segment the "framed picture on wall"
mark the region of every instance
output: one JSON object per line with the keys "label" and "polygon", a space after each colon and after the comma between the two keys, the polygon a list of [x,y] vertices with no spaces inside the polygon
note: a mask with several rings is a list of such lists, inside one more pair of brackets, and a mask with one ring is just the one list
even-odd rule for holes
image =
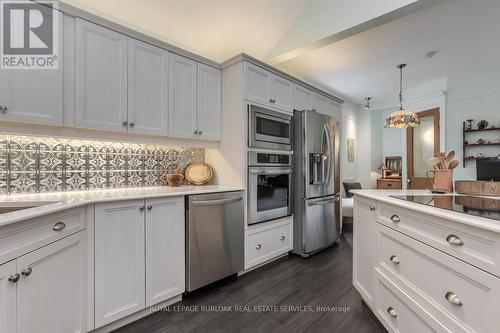
{"label": "framed picture on wall", "polygon": [[354,163],[355,161],[355,139],[351,138],[347,139],[347,159],[349,163]]}

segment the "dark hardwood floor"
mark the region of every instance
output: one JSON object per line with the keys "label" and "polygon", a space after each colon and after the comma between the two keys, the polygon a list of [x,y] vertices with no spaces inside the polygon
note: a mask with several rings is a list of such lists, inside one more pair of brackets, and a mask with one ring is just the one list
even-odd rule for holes
{"label": "dark hardwood floor", "polygon": [[[386,331],[370,310],[361,300],[359,295],[352,285],[352,224],[346,223],[344,227],[344,236],[338,244],[307,259],[292,255],[251,272],[236,279],[231,279],[212,285],[185,297],[183,301],[174,305],[167,311],[159,311],[114,332],[120,333],[145,332],[143,333],[190,332],[239,332],[257,332],[288,333],[297,332],[374,333]],[[202,306],[219,306],[218,311],[202,311]],[[186,307],[183,311],[178,307]],[[266,306],[270,308],[258,308]]]}

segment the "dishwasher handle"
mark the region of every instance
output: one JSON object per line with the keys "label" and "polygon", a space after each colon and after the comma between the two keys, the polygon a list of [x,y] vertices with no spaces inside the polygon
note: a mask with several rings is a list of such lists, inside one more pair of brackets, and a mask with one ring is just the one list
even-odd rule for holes
{"label": "dishwasher handle", "polygon": [[238,202],[242,200],[244,198],[241,196],[236,198],[219,199],[211,200],[207,200],[193,201],[192,204],[194,206],[203,206],[218,205],[230,203]]}

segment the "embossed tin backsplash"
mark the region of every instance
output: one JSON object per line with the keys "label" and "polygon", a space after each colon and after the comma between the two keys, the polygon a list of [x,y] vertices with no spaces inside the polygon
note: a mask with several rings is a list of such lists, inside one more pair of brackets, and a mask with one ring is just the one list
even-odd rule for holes
{"label": "embossed tin backsplash", "polygon": [[68,139],[5,135],[0,135],[0,193],[26,193],[83,190],[102,188],[137,187],[166,185],[166,174],[173,172],[178,165],[184,167],[194,162],[204,161],[204,149],[185,147],[173,147],[162,145],[106,142]]}

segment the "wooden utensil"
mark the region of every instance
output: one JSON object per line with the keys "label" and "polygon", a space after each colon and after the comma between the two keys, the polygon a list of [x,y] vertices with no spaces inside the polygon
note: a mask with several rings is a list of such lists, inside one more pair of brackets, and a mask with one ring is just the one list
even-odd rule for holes
{"label": "wooden utensil", "polygon": [[429,166],[431,166],[435,167],[439,169],[440,159],[436,157],[435,158],[429,159],[427,162]]}
{"label": "wooden utensil", "polygon": [[440,163],[439,162],[440,168],[441,169],[447,169],[446,159],[445,158],[445,154],[443,153],[439,153],[438,156]]}
{"label": "wooden utensil", "polygon": [[457,160],[451,160],[453,161],[449,162],[448,168],[450,169],[454,169],[455,168],[459,165],[459,161]]}
{"label": "wooden utensil", "polygon": [[445,156],[446,162],[448,166],[447,166],[448,168],[451,161],[452,161],[455,156],[455,151],[451,150],[453,151],[450,151],[446,152]]}

